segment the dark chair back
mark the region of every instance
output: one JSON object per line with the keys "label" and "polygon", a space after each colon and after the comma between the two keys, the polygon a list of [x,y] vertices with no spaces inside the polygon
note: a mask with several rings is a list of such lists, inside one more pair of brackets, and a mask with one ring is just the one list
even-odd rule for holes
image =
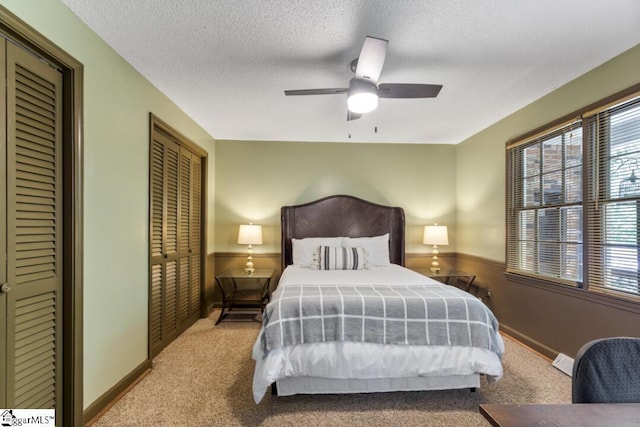
{"label": "dark chair back", "polygon": [[640,338],[620,337],[592,340],[581,348],[576,356],[573,368],[572,383],[572,403],[640,403]]}

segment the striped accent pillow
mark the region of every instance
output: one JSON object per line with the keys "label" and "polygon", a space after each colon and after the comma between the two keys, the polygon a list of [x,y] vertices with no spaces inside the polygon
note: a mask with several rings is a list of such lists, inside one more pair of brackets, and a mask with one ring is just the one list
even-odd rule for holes
{"label": "striped accent pillow", "polygon": [[343,247],[319,246],[314,258],[314,269],[323,270],[359,270],[368,269],[367,255],[364,248],[358,247],[349,248]]}

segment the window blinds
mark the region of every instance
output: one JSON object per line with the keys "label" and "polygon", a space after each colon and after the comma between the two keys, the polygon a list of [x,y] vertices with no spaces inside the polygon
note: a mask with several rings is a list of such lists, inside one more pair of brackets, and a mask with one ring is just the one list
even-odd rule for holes
{"label": "window blinds", "polygon": [[582,280],[582,131],[581,122],[575,121],[522,143],[508,146],[507,170],[507,271],[542,278],[573,285]]}
{"label": "window blinds", "polygon": [[587,232],[589,244],[587,251],[588,284],[591,290],[617,291],[639,295],[640,234],[640,98],[636,98],[608,108],[587,119],[589,171],[589,176],[586,205],[587,217]]}
{"label": "window blinds", "polygon": [[507,148],[507,272],[536,277],[552,282],[580,286],[593,291],[640,296],[640,97],[637,93],[587,113],[582,120],[567,122],[539,133],[530,138],[511,143]]}

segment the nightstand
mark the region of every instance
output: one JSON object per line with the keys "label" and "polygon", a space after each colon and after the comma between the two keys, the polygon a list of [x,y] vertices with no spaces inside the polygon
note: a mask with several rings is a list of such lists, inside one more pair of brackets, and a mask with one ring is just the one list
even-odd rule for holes
{"label": "nightstand", "polygon": [[472,274],[454,269],[442,269],[438,272],[434,272],[429,269],[414,269],[414,271],[443,283],[457,287],[468,292],[470,289],[476,276]]}
{"label": "nightstand", "polygon": [[[222,307],[220,315],[215,324],[217,324],[230,314],[233,309],[259,309],[261,314],[270,299],[269,284],[274,273],[274,269],[256,269],[254,273],[248,274],[243,270],[228,270],[214,277],[222,295]],[[243,311],[244,316],[240,316],[236,320],[262,320],[254,313],[249,313],[250,317],[246,317],[247,313]]]}

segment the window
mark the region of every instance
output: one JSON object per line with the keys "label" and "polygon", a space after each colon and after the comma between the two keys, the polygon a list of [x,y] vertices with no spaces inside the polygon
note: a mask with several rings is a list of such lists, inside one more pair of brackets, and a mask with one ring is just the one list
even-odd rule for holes
{"label": "window", "polygon": [[509,163],[509,182],[516,184],[510,186],[508,227],[510,231],[508,249],[508,270],[556,280],[572,285],[582,281],[582,200],[582,126],[577,121],[510,150]]}
{"label": "window", "polygon": [[587,229],[592,243],[588,250],[589,286],[593,288],[618,291],[640,295],[639,283],[640,183],[638,176],[640,172],[640,98],[605,110],[588,119],[585,125],[588,130],[588,144],[591,157],[591,171],[593,175],[601,178],[589,180],[587,207]]}
{"label": "window", "polygon": [[507,272],[540,278],[551,282],[590,289],[640,295],[639,280],[640,250],[640,97],[632,99],[549,129],[531,138],[513,142],[507,148]]}

